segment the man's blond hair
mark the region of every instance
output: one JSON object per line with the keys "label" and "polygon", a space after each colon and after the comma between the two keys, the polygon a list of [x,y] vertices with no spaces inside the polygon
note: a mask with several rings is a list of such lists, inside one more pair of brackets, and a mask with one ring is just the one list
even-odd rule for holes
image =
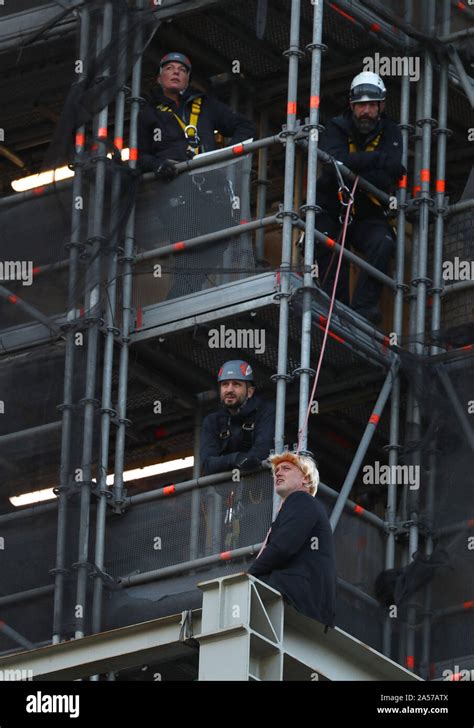
{"label": "man's blond hair", "polygon": [[316,494],[319,483],[319,474],[315,462],[309,457],[286,451],[285,452],[273,455],[268,460],[271,465],[273,474],[277,466],[279,463],[286,461],[290,462],[297,466],[309,482],[304,484],[308,489],[310,495],[315,496]]}

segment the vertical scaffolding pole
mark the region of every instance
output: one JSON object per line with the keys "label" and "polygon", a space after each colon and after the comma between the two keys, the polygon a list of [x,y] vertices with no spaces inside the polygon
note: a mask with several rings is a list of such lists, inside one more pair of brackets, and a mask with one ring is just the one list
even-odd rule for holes
{"label": "vertical scaffolding pole", "polygon": [[[443,57],[440,61],[440,68],[438,102],[438,126],[436,130],[437,144],[436,151],[437,155],[436,178],[436,217],[433,262],[432,306],[431,333],[440,329],[441,315],[442,268],[444,226],[445,198],[446,149],[448,132],[447,125],[448,93],[448,61]],[[429,456],[429,466],[425,507],[425,513],[427,534],[425,546],[425,554],[430,555],[433,551],[433,539],[436,473],[437,467],[436,450],[432,447]],[[430,678],[430,659],[432,608],[432,587],[430,583],[426,588],[422,623],[420,673],[425,680]],[[450,30],[450,0],[444,0],[442,7],[442,25],[441,32],[443,36],[448,34]],[[429,353],[433,356],[439,352],[439,348],[431,345]]]}
{"label": "vertical scaffolding pole", "polygon": [[[110,249],[105,302],[106,310],[106,335],[104,351],[102,385],[100,459],[97,481],[97,499],[94,569],[94,580],[92,614],[92,633],[101,632],[101,622],[105,545],[105,529],[107,502],[110,492],[107,486],[107,478],[109,455],[111,417],[116,414],[112,407],[112,378],[115,337],[119,334],[115,320],[116,308],[118,252],[120,231],[117,224],[120,214],[121,170],[115,166],[111,194],[111,213],[109,223]],[[115,107],[115,123],[114,138],[120,146],[123,138],[125,101],[125,89],[121,88],[117,95]],[[119,37],[126,37],[128,14],[124,12],[120,20]],[[109,75],[109,68],[104,75]],[[98,679],[97,675],[90,679]]]}
{"label": "vertical scaffolding pole", "polygon": [[[264,147],[259,150],[258,155],[257,203],[257,209],[256,213],[257,219],[265,217],[267,197],[268,177],[268,147]],[[255,243],[256,247],[256,259],[257,267],[261,266],[264,259],[264,242],[265,232],[264,228],[259,228],[256,233]],[[260,138],[265,138],[268,134],[268,109],[263,109],[260,115]]]}
{"label": "vertical scaffolding pole", "polygon": [[[425,329],[426,307],[426,295],[429,282],[427,275],[429,221],[431,144],[432,123],[432,102],[433,70],[431,52],[427,48],[424,52],[424,64],[423,71],[424,79],[423,112],[422,118],[417,120],[422,129],[419,211],[419,239],[418,272],[415,282],[416,288],[415,333],[417,337],[415,348],[417,354],[422,355],[424,350],[423,343],[418,337],[422,337]],[[408,555],[410,562],[418,549],[419,533],[419,492],[411,490],[408,497],[409,551]],[[415,626],[416,610],[415,606],[409,606],[408,611],[406,667],[414,670],[415,660]],[[414,441],[419,443],[421,436],[421,416],[420,405],[415,392],[412,398],[412,407],[411,428]],[[427,30],[432,26],[435,8],[432,3],[425,3],[424,16]],[[421,460],[419,448],[413,452],[413,465],[421,471]],[[415,373],[416,378],[421,375]]]}
{"label": "vertical scaffolding pole", "polygon": [[[396,290],[394,306],[393,330],[399,342],[402,336],[403,318],[404,276],[405,256],[406,218],[405,212],[407,197],[407,179],[404,179],[400,185],[398,196],[396,265]],[[398,372],[394,382],[391,399],[389,444],[387,447],[390,472],[395,472],[392,466],[397,466],[400,447],[399,439],[400,397],[400,376]],[[389,483],[387,491],[387,507],[386,511],[387,531],[385,562],[385,569],[395,568],[395,539],[397,528],[396,520],[397,512],[397,483]],[[410,92],[410,80],[408,75],[404,75],[401,82],[400,124],[403,142],[402,163],[408,170],[409,122]],[[391,645],[391,619],[387,616],[384,623],[383,642],[383,653],[390,657]]]}
{"label": "vertical scaffolding pole", "polygon": [[[71,238],[65,247],[69,249],[68,301],[67,312],[67,323],[65,334],[65,366],[62,413],[61,452],[58,497],[58,519],[55,568],[53,571],[55,579],[53,614],[53,627],[52,644],[58,644],[62,638],[62,623],[64,603],[64,591],[66,571],[65,551],[66,547],[68,496],[70,473],[70,465],[73,405],[73,387],[76,347],[75,342],[76,305],[79,253],[82,248],[81,233],[82,206],[76,204],[77,200],[83,196],[83,181],[81,164],[76,164],[72,190],[71,219]],[[90,22],[89,10],[85,5],[80,12],[80,26],[79,57],[82,62],[83,73],[79,75],[78,82],[82,80],[87,72],[88,49]],[[84,152],[85,134],[85,127],[81,126],[76,132],[75,147],[76,158]]]}
{"label": "vertical scaffolding pole", "polygon": [[[130,332],[133,324],[132,297],[132,268],[134,261],[134,250],[135,204],[134,202],[126,225],[124,251],[122,261],[122,329],[119,371],[117,414],[118,424],[115,449],[113,500],[116,512],[120,512],[124,501],[124,492],[123,475],[125,452],[125,438],[128,422],[126,418],[127,410],[127,394]],[[130,152],[129,165],[131,169],[136,169],[137,163],[137,121],[140,107],[141,65],[142,59],[140,54],[133,68],[131,88],[130,131],[130,139],[129,144]],[[143,30],[140,23],[136,33],[134,49],[136,54],[141,47]],[[144,6],[142,0],[137,0],[137,10],[141,10]]]}
{"label": "vertical scaffolding pole", "polygon": [[[293,209],[294,180],[295,164],[295,146],[298,70],[299,58],[302,54],[299,48],[300,22],[300,0],[291,0],[290,39],[290,45],[285,54],[289,59],[287,109],[287,125],[284,134],[286,138],[284,181],[283,221],[280,290],[278,296],[280,300],[280,316],[279,321],[277,373],[272,377],[276,382],[275,452],[282,452],[284,445],[284,438],[286,395],[287,382],[291,379],[287,372],[288,334],[289,314],[289,277],[291,265],[291,257],[293,222],[298,216]],[[279,498],[274,492],[274,513],[276,513]]]}
{"label": "vertical scaffolding pole", "polygon": [[308,430],[305,426],[310,392],[311,379],[316,373],[310,366],[312,318],[311,305],[311,290],[313,286],[312,268],[314,260],[314,246],[315,218],[317,210],[316,199],[317,157],[319,129],[319,106],[322,51],[324,47],[322,43],[323,5],[322,0],[315,0],[313,15],[313,28],[312,43],[306,47],[311,53],[310,117],[309,123],[305,128],[309,130],[308,146],[307,179],[307,194],[306,203],[302,209],[306,215],[304,263],[304,273],[301,339],[300,368],[294,372],[300,376],[299,405],[299,434],[300,452],[307,452]]}
{"label": "vertical scaffolding pole", "polygon": [[[100,293],[101,257],[104,239],[103,232],[104,200],[105,192],[107,153],[105,139],[107,135],[108,106],[101,110],[96,118],[98,143],[96,159],[94,193],[92,197],[93,209],[92,213],[91,260],[88,278],[89,285],[86,300],[86,314],[90,323],[87,339],[87,353],[85,383],[85,396],[82,402],[84,409],[82,461],[82,481],[80,491],[80,516],[77,573],[77,584],[75,608],[76,618],[75,638],[82,638],[85,634],[85,624],[89,562],[90,500],[91,500],[94,417],[96,407],[95,392],[101,316],[101,306]],[[101,41],[97,43],[97,54],[111,42],[113,9],[111,1],[104,5]]]}

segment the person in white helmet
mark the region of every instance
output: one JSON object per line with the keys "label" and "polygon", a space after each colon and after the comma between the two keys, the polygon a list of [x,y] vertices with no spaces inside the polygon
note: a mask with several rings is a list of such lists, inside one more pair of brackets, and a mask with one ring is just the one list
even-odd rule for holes
{"label": "person in white helmet", "polygon": [[[399,126],[384,113],[386,94],[386,89],[382,79],[376,73],[362,72],[355,77],[351,84],[348,109],[341,115],[330,120],[321,136],[320,148],[386,193],[394,193],[398,181],[406,172],[402,164],[402,138]],[[394,232],[387,219],[386,209],[376,198],[359,188],[356,192],[352,220],[347,232],[346,247],[352,247],[364,256],[368,262],[382,272],[387,273],[395,245]],[[318,180],[317,191],[317,203],[322,209],[316,220],[316,228],[333,239],[338,239],[342,228],[342,214],[346,210],[341,206],[338,194],[340,182],[333,164],[327,164]],[[376,325],[382,320],[379,306],[382,284],[360,269],[358,283],[351,302],[352,308]],[[332,290],[336,269],[335,255],[323,245],[318,245],[316,254],[319,266],[319,276],[324,288],[329,294]],[[343,260],[340,273],[336,296],[342,303],[349,304],[349,265]]]}

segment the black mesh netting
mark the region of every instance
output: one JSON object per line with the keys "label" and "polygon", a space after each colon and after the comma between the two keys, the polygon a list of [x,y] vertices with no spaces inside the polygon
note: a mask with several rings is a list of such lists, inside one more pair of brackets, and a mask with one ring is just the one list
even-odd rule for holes
{"label": "black mesh netting", "polygon": [[[59,343],[0,358],[0,396],[2,413],[0,417],[0,513],[11,510],[9,497],[25,493],[50,488],[57,487],[60,469],[62,404],[64,400],[64,346]],[[76,368],[72,391],[73,414],[71,428],[72,433],[68,469],[71,475],[80,464],[80,437],[83,409],[78,405],[84,391],[84,374],[83,347],[77,347],[76,358]]]}
{"label": "black mesh netting", "polygon": [[194,293],[213,286],[247,277],[256,271],[251,236],[247,233],[216,242],[208,241],[187,249],[183,243],[191,239],[235,226],[250,220],[250,176],[252,157],[248,155],[243,158],[186,173],[169,183],[161,183],[153,180],[143,184],[137,199],[136,236],[138,253],[178,243],[177,250],[173,255],[164,257],[158,255],[135,266],[135,304],[141,306]]}

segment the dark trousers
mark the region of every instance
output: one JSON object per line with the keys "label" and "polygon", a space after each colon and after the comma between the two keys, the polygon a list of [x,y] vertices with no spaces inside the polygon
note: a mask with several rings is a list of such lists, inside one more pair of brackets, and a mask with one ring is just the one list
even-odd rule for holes
{"label": "dark trousers", "polygon": [[[392,254],[395,249],[395,239],[393,231],[387,220],[383,217],[359,220],[355,217],[347,229],[345,248],[353,248],[364,256],[367,262],[382,272],[387,274]],[[351,303],[352,309],[367,309],[377,305],[381,296],[382,284],[360,268],[358,281]],[[319,243],[316,246],[316,257],[319,269],[319,278],[325,291],[330,295],[333,287],[337,266],[338,253]],[[323,212],[316,217],[316,229],[321,232],[338,241],[342,228],[342,223],[335,217]],[[349,263],[343,259],[341,266],[336,293],[336,299],[349,306]]]}

